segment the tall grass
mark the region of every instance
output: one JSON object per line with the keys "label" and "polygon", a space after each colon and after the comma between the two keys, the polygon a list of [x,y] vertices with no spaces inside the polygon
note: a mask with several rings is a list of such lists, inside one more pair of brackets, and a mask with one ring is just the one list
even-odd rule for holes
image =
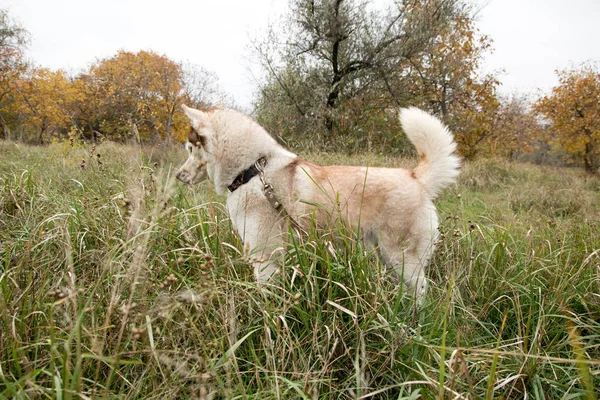
{"label": "tall grass", "polygon": [[[477,398],[596,399],[600,382],[600,182],[572,170],[486,161],[465,165],[459,182],[437,201],[442,222],[439,248],[427,273],[432,284],[421,309],[398,281],[389,278],[374,254],[354,239],[355,234],[337,226],[326,232],[311,232],[290,242],[282,271],[265,287],[255,285],[247,251],[234,234],[222,201],[206,183],[192,189],[173,183],[173,170],[186,156],[176,148],[143,149],[110,145],[79,149],[61,145],[39,148],[0,142],[0,398],[135,398],[352,399]],[[366,157],[357,162],[375,165],[407,165],[405,160]],[[342,156],[312,154],[311,158],[321,162],[357,163]]]}

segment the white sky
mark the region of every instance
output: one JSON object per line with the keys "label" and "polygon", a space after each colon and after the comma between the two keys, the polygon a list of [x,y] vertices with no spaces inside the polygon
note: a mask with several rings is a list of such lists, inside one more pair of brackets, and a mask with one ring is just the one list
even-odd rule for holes
{"label": "white sky", "polygon": [[[112,56],[120,49],[132,51],[153,50],[177,61],[191,61],[217,73],[222,87],[233,96],[238,104],[249,108],[254,89],[254,83],[249,72],[248,46],[249,38],[264,32],[269,22],[285,11],[287,6],[287,0],[93,0],[0,0],[0,7],[9,9],[11,17],[19,20],[31,34],[32,42],[28,50],[28,57],[40,65],[56,69],[78,70],[97,59]],[[493,37],[495,52],[485,58],[484,71],[505,70],[500,76],[503,93],[548,91],[557,81],[554,70],[566,68],[585,61],[600,61],[600,0],[472,0],[479,4],[485,4],[479,15],[478,26],[481,32]]]}
{"label": "white sky", "polygon": [[508,93],[516,92],[538,94],[539,90],[546,92],[559,82],[554,71],[573,67],[588,61],[600,62],[600,0],[490,0],[480,13],[478,26],[481,32],[490,36],[494,41],[493,46],[495,51],[486,57],[484,70],[491,71],[504,69],[504,73],[499,75],[502,85],[501,92]]}

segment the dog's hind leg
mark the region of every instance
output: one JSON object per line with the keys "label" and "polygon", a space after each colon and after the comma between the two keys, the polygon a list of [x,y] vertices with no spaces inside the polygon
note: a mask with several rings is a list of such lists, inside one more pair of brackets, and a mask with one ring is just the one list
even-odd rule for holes
{"label": "dog's hind leg", "polygon": [[417,254],[418,247],[413,243],[403,243],[397,238],[391,238],[386,235],[381,235],[379,248],[380,254],[385,265],[392,270],[394,274],[403,280],[415,295],[418,303],[421,304],[425,297],[427,286],[427,282],[424,271],[424,266],[426,265],[430,255],[430,251],[423,254]]}

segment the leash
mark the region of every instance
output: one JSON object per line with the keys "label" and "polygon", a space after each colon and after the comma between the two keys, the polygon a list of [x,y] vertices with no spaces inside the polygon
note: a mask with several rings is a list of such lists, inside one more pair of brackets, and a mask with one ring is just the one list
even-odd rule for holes
{"label": "leash", "polygon": [[273,186],[265,180],[264,172],[264,168],[267,162],[266,157],[262,157],[257,160],[254,166],[258,172],[259,177],[262,184],[262,189],[263,193],[273,208],[286,218],[292,227],[300,233],[303,231],[301,227],[292,217],[283,206],[282,202],[278,199]]}

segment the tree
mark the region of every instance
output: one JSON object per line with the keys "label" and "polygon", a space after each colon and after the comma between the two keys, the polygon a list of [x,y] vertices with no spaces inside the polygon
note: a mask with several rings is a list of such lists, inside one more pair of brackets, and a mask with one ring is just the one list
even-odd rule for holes
{"label": "tree", "polygon": [[399,69],[402,74],[406,74],[410,77],[408,87],[404,85],[390,93],[404,92],[409,91],[411,98],[411,103],[420,106],[441,117],[455,134],[459,151],[464,158],[473,159],[480,150],[482,143],[492,139],[496,132],[493,128],[500,105],[496,95],[497,79],[492,75],[481,76],[479,72],[484,54],[491,50],[492,42],[488,35],[478,34],[471,6],[464,4],[456,4],[454,12],[445,25],[439,29],[440,33],[424,51],[408,59]]}
{"label": "tree", "polygon": [[76,77],[69,77],[62,70],[55,71],[31,66],[24,62],[23,51],[29,39],[29,34],[21,25],[10,18],[6,10],[0,9],[0,138],[10,138],[12,131],[17,130],[21,137],[42,144],[46,143],[49,137],[77,131],[86,139],[96,140],[101,135],[114,140],[123,140],[134,136],[138,139],[152,137],[158,140],[185,140],[187,121],[180,109],[181,102],[185,101],[196,107],[211,108],[218,104],[233,107],[234,103],[218,86],[216,75],[200,67],[175,62],[164,56],[151,51],[130,52],[120,51],[115,56],[97,61]]}
{"label": "tree", "polygon": [[40,144],[44,144],[47,137],[60,130],[66,130],[72,120],[72,114],[70,104],[73,94],[71,82],[63,71],[53,71],[43,68],[29,69],[15,84],[15,90],[17,94],[18,112],[25,128],[35,132],[36,141]]}
{"label": "tree", "polygon": [[[384,90],[390,86],[385,84],[390,75],[401,76],[394,72],[398,65],[422,51],[438,34],[438,30],[453,11],[454,0],[397,0],[385,10],[375,10],[366,2],[347,0],[293,0],[288,18],[278,32],[272,31],[263,43],[254,43],[255,51],[268,77],[261,87],[257,107],[260,113],[267,113],[274,97],[283,102],[300,123],[322,122],[329,141],[333,143],[345,117],[340,111],[353,101],[374,97],[374,87]],[[282,45],[274,46],[275,38],[283,35],[286,39]]]}
{"label": "tree", "polygon": [[79,74],[73,81],[73,89],[76,94],[77,101],[73,102],[74,119],[83,139],[90,140],[95,143],[99,139],[100,131],[100,125],[104,116],[104,94],[100,87],[105,83],[91,75],[89,71]]}
{"label": "tree", "polygon": [[540,147],[540,144],[545,143],[545,132],[533,110],[531,101],[525,95],[514,95],[500,99],[500,105],[495,115],[495,119],[493,127],[493,134],[490,139],[484,143],[484,150],[487,155],[491,155],[514,159],[522,154],[531,152]]}
{"label": "tree", "polygon": [[453,110],[451,115],[448,116],[446,122],[454,134],[458,150],[462,157],[467,160],[472,160],[480,155],[487,142],[493,141],[497,134],[495,127],[496,122],[501,109],[501,104],[496,94],[496,88],[497,82],[494,80],[485,80],[485,81],[471,85],[460,102],[458,102],[452,105]]}
{"label": "tree", "polygon": [[600,72],[592,65],[585,65],[578,68],[556,72],[559,79],[559,84],[553,88],[551,94],[542,97],[536,102],[535,107],[540,116],[546,118],[554,135],[555,140],[565,151],[581,160],[586,171],[593,174],[597,173],[600,166]]}
{"label": "tree", "polygon": [[478,92],[490,77],[479,77],[479,70],[484,54],[490,50],[492,42],[489,36],[478,34],[470,6],[462,4],[455,7],[455,11],[443,27],[439,28],[439,34],[424,51],[412,57],[407,60],[407,70],[411,77],[411,97],[413,101],[418,101],[425,107],[445,120],[452,114],[454,106],[471,103],[473,99],[472,92]]}
{"label": "tree", "polygon": [[11,132],[7,122],[8,116],[14,109],[14,85],[26,68],[23,58],[23,51],[29,40],[29,34],[20,24],[9,17],[7,10],[0,9],[0,123],[2,127],[0,134],[0,138],[10,138]]}
{"label": "tree", "polygon": [[151,51],[142,51],[135,53],[120,50],[115,56],[97,61],[86,72],[79,75],[74,83],[83,100],[75,104],[77,111],[76,118],[81,128],[89,138],[95,139],[100,134],[111,139],[120,141],[127,138],[142,139],[152,137],[157,141],[174,139],[179,141],[185,138],[187,121],[180,109],[180,105],[184,102],[202,108],[214,107],[215,103],[226,98],[218,86],[216,76],[203,68],[194,65],[177,63],[165,56]]}
{"label": "tree", "polygon": [[183,96],[185,103],[193,108],[207,110],[216,106],[228,108],[236,108],[235,102],[220,88],[218,81],[218,76],[214,73],[201,66],[195,64],[186,63],[181,64],[182,74],[182,84],[184,92]]}
{"label": "tree", "polygon": [[[91,67],[89,73],[81,77],[84,92],[88,95],[100,97],[92,100],[94,105],[97,100],[101,101],[99,113],[100,125],[97,130],[104,131],[105,135],[117,139],[133,135],[135,125],[142,136],[148,136],[152,134],[158,139],[170,138],[173,128],[173,116],[178,111],[178,106],[181,102],[182,87],[180,66],[166,57],[153,52],[143,51],[136,53],[120,51],[116,56],[99,61]],[[89,111],[83,118],[92,119]]]}

